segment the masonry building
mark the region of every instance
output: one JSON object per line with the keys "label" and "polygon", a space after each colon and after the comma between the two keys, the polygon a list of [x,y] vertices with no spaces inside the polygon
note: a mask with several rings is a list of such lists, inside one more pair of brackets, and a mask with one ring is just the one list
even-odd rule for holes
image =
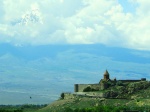
{"label": "masonry building", "polygon": [[117,81],[126,82],[133,82],[146,81],[146,78],[142,78],[139,80],[116,80],[116,78],[114,79],[110,79],[110,75],[108,71],[106,70],[103,75],[103,79],[100,80],[99,83],[93,84],[75,84],[74,87],[74,92],[84,92],[84,89],[88,87],[92,88],[94,90],[103,90],[108,88],[110,83],[112,84],[116,84]]}

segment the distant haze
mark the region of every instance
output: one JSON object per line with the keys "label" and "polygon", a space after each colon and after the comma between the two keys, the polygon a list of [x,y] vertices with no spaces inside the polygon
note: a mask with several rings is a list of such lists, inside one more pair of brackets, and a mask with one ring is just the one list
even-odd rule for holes
{"label": "distant haze", "polygon": [[[76,83],[98,83],[103,76],[103,74],[106,69],[109,71],[111,80],[115,78],[120,79],[139,79],[143,77],[150,79],[150,56],[149,58],[150,52],[148,51],[143,51],[114,47],[108,47],[100,44],[86,45],[54,45],[32,46],[28,45],[28,46],[17,47],[9,44],[1,44],[0,47],[2,49],[0,52],[0,95],[1,93],[0,100],[0,104],[6,104],[33,103],[35,104],[48,103],[54,100],[58,99],[61,92],[73,92],[74,90],[73,85]],[[34,98],[29,99],[30,95]]]}

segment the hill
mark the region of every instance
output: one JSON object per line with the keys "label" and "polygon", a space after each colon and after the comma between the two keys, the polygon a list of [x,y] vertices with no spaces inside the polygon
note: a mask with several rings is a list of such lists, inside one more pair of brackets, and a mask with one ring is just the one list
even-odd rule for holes
{"label": "hill", "polygon": [[[106,98],[92,97],[87,97],[83,96],[65,99],[60,99],[52,103],[46,107],[42,109],[41,109],[37,112],[64,112],[79,111],[88,110],[88,112],[99,112],[98,109],[100,110],[100,109],[104,111],[104,109],[107,109],[109,112],[109,109],[113,110],[115,112],[122,110],[134,110],[138,111],[143,110],[147,111],[150,110],[150,82],[148,81],[142,81],[138,82],[122,83],[119,85],[112,86],[107,89],[106,89],[104,93],[108,95]],[[112,97],[110,93],[115,93],[118,94],[114,97]],[[95,93],[99,92],[100,91],[96,91]]]}

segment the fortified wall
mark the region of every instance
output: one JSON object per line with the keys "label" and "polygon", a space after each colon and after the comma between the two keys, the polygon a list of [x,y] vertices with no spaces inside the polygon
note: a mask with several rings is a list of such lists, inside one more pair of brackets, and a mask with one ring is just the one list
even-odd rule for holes
{"label": "fortified wall", "polygon": [[100,84],[75,84],[74,87],[74,92],[83,92],[84,89],[88,87],[90,87],[96,90],[100,90]]}
{"label": "fortified wall", "polygon": [[142,78],[139,80],[119,80],[117,81],[126,82],[137,82],[142,81],[146,81],[146,78]]}
{"label": "fortified wall", "polygon": [[100,92],[102,93],[98,92],[100,93],[90,92],[85,92],[87,93],[83,92],[79,92],[77,93],[73,93],[75,94],[69,93],[64,93],[64,99],[69,99],[80,98],[84,97],[95,98],[105,98],[106,97],[105,93]]}
{"label": "fortified wall", "polygon": [[107,70],[106,70],[103,76],[104,78],[100,80],[100,82],[96,84],[75,84],[74,87],[74,92],[83,92],[85,88],[89,87],[96,90],[104,90],[108,88],[109,86],[108,87],[108,82],[113,83],[117,83],[115,82],[120,81],[124,83],[125,82],[133,82],[146,81],[146,78],[142,78],[139,80],[116,80],[116,78],[112,80],[109,78],[109,74]]}

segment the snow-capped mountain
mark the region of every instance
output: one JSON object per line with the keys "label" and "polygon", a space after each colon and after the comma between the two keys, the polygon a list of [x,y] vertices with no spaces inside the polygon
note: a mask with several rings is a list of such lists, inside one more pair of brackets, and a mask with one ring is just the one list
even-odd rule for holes
{"label": "snow-capped mountain", "polygon": [[25,25],[37,23],[43,24],[42,16],[39,10],[40,9],[31,9],[33,10],[29,11],[22,15],[22,17],[10,23],[13,25]]}

